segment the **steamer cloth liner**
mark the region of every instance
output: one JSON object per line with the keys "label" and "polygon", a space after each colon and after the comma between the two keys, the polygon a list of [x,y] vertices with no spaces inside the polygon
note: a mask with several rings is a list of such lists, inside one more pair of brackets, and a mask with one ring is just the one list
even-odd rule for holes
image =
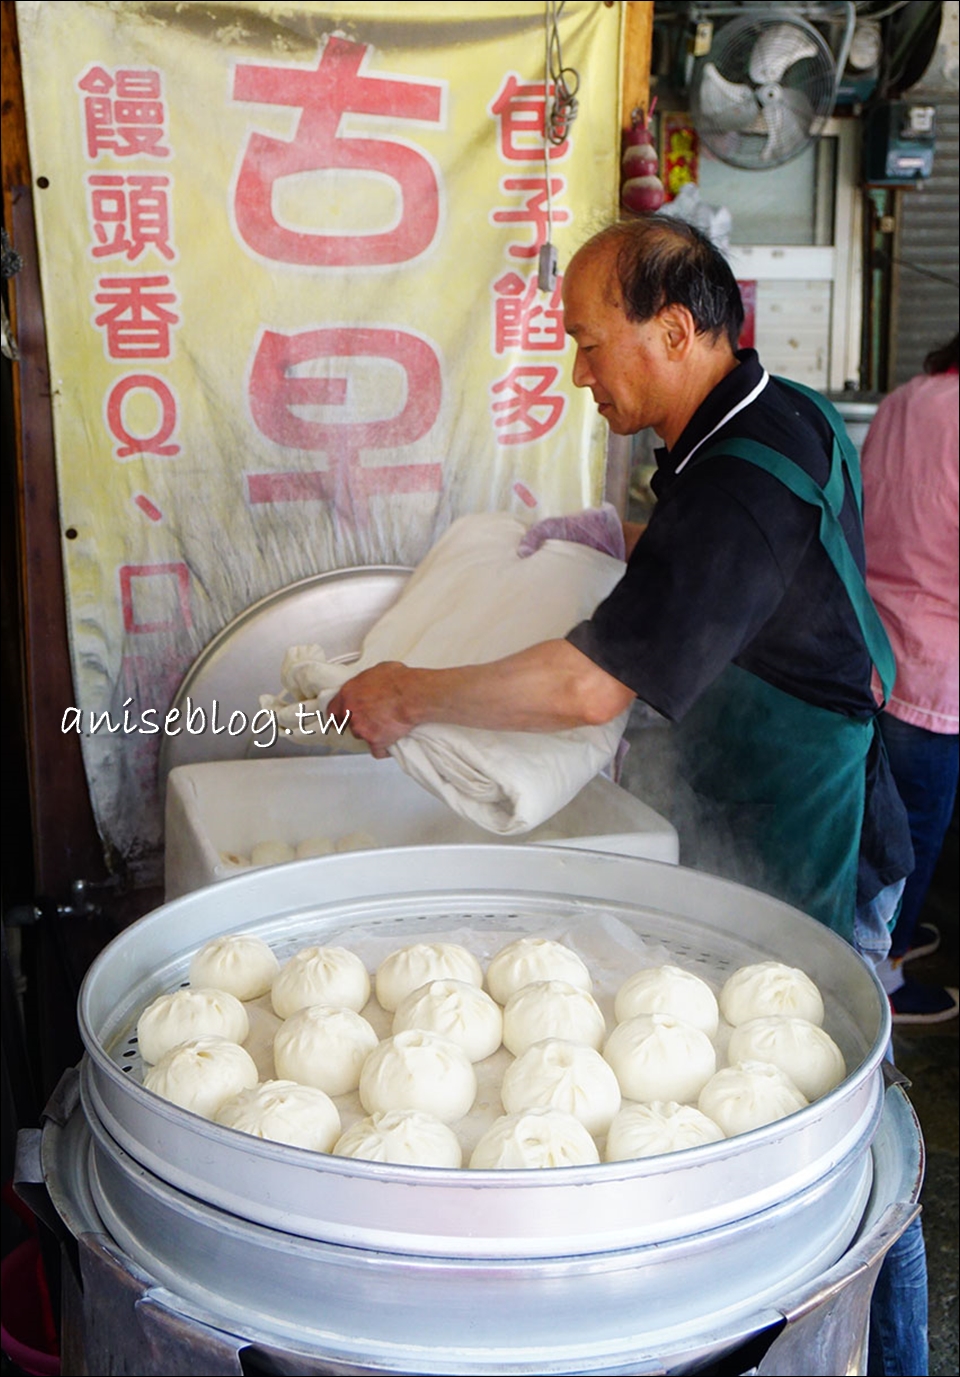
{"label": "steamer cloth liner", "polygon": [[[280,671],[283,693],[260,696],[260,706],[276,711],[280,725],[290,729],[288,740],[305,739],[298,730],[297,705],[323,713],[336,691],[359,672],[389,659],[422,669],[491,662],[548,639],[560,638],[591,613],[622,577],[624,563],[594,549],[553,539],[524,560],[515,553],[526,526],[511,515],[498,513],[464,517],[455,522],[415,570],[397,601],[366,635],[359,658],[347,664],[328,662],[320,645],[294,646],[287,653]],[[419,726],[389,749],[404,771],[466,819],[500,835],[519,835],[541,824],[572,799],[613,757],[629,716],[626,711],[610,723],[552,733],[506,732],[433,724]]]}

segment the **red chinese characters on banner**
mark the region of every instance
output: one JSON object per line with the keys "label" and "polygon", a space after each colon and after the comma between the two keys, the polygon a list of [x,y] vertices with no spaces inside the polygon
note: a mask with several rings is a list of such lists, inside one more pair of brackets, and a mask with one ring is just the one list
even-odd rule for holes
{"label": "red chinese characters on banner", "polygon": [[[501,192],[528,193],[522,206],[518,208],[493,210],[491,218],[495,224],[531,224],[534,231],[532,243],[511,243],[507,253],[513,258],[536,258],[541,246],[547,239],[549,222],[547,177],[508,177],[501,180]],[[566,185],[564,178],[550,178],[549,189],[550,197],[557,197],[565,191]],[[568,210],[556,206],[552,213],[553,222],[557,224],[569,222],[571,217]]]}
{"label": "red chinese characters on banner", "polygon": [[[556,388],[561,374],[558,366],[534,361],[536,355],[565,351],[560,279],[547,294],[540,291],[536,273],[527,277],[509,271],[493,283],[493,354],[519,356],[519,360],[490,387],[490,414],[497,445],[525,445],[544,439],[560,423],[566,408],[566,397]],[[571,211],[555,203],[566,192],[566,178],[551,175],[552,164],[566,157],[571,147],[569,135],[559,146],[543,146],[548,88],[542,83],[526,83],[514,73],[508,73],[488,109],[497,122],[499,157],[508,164],[527,163],[529,175],[509,175],[499,181],[500,194],[520,201],[519,205],[497,207],[489,214],[492,226],[529,225],[532,233],[504,244],[507,259],[536,260],[553,224],[571,223]],[[527,505],[536,505],[536,499],[523,484],[515,489]],[[543,164],[543,175],[534,175],[532,163]]]}
{"label": "red chinese characters on banner", "polygon": [[[181,451],[178,443],[168,443],[176,427],[178,410],[175,394],[164,380],[151,374],[140,373],[127,375],[114,385],[108,396],[105,409],[108,429],[118,442],[114,457],[121,459],[147,454],[163,457],[172,457]],[[130,393],[145,391],[153,395],[158,414],[158,423],[153,434],[144,436],[134,435],[125,423],[124,405]]]}
{"label": "red chinese characters on banner", "polygon": [[495,282],[492,287],[496,296],[494,311],[494,354],[498,356],[517,349],[526,352],[562,352],[566,346],[561,295],[563,278],[559,277],[549,299],[540,294],[535,274],[525,279],[515,272],[509,272]]}
{"label": "red chinese characters on banner", "polygon": [[[344,115],[362,115],[441,126],[443,119],[443,82],[394,78],[365,71],[371,48],[333,35],[327,41],[314,68],[241,64],[235,69],[234,100],[295,107],[301,111],[292,140],[280,140],[253,132],[247,141],[236,185],[234,211],[237,229],[249,249],[269,259],[303,269],[343,267],[361,270],[410,262],[431,247],[440,224],[441,188],[434,162],[422,151],[394,138],[349,136],[341,131]],[[442,466],[432,463],[361,463],[362,454],[413,445],[431,430],[439,413],[442,391],[441,364],[434,349],[421,337],[401,329],[329,327],[289,334],[264,330],[250,372],[249,401],[254,424],[272,443],[326,456],[326,468],[299,472],[249,474],[248,492],[251,503],[309,500],[333,501],[341,519],[364,524],[371,494],[440,490]],[[312,173],[364,173],[393,183],[397,208],[393,226],[386,231],[303,231],[279,222],[274,207],[275,186],[282,178]],[[344,407],[349,400],[350,362],[389,360],[404,370],[406,402],[394,417],[363,419],[306,419],[296,407]],[[340,361],[344,376],[308,377],[293,374],[299,366],[321,359]]]}
{"label": "red chinese characters on banner", "polygon": [[98,281],[99,291],[93,299],[107,308],[94,317],[94,323],[104,330],[107,356],[111,359],[169,359],[171,355],[171,328],[179,323],[179,316],[168,307],[177,301],[176,292],[164,290],[171,285],[167,275],[147,275],[135,277],[101,277]]}
{"label": "red chinese characters on banner", "polygon": [[154,69],[116,69],[113,73],[96,64],[87,70],[77,81],[78,90],[84,92],[83,109],[86,155],[94,161],[104,152],[117,157],[143,156],[165,158],[171,155],[165,140],[165,107],[162,97],[161,75]]}
{"label": "red chinese characters on banner", "polygon": [[[77,78],[76,89],[81,95],[85,157],[94,162],[115,159],[168,159],[170,155],[162,75],[156,68],[110,68],[93,63]],[[85,174],[90,235],[88,254],[93,261],[122,257],[132,263],[152,253],[168,263],[176,259],[171,210],[172,176],[134,165],[121,173],[107,168]],[[92,325],[101,332],[106,358],[117,364],[170,361],[173,350],[173,331],[180,323],[177,294],[168,274],[148,272],[97,277]],[[169,458],[181,452],[174,439],[179,407],[174,389],[161,377],[140,370],[126,373],[109,386],[103,404],[104,424],[114,441],[115,460],[146,456]],[[174,624],[189,626],[189,572],[184,565],[156,566],[122,565],[118,572],[124,630],[133,636],[168,629],[167,619],[139,615],[135,609],[134,588],[167,586],[172,575],[179,598]],[[143,492],[133,498],[134,507],[153,524],[163,520],[162,510]],[[131,398],[136,398],[135,426],[128,414]],[[166,583],[136,583],[162,577]]]}
{"label": "red chinese characters on banner", "polygon": [[[339,131],[344,114],[357,114],[440,125],[442,121],[442,87],[440,83],[397,79],[362,72],[371,48],[333,35],[327,40],[315,69],[239,64],[235,70],[234,100],[300,108],[301,112],[294,137],[289,142],[253,132],[248,140],[238,178],[234,206],[237,227],[244,241],[255,252],[275,261],[312,267],[387,265],[407,262],[421,255],[433,242],[440,220],[440,191],[437,170],[425,153],[395,139],[348,136]],[[395,184],[400,207],[397,222],[389,231],[364,233],[301,232],[278,222],[272,201],[277,180],[299,174],[333,171],[365,172],[387,178]]]}
{"label": "red chinese characters on banner", "polygon": [[[362,465],[363,451],[392,450],[415,443],[431,430],[439,413],[442,391],[440,364],[432,347],[419,337],[402,330],[366,327],[329,327],[287,335],[265,330],[257,349],[250,375],[250,400],[253,417],[260,431],[278,445],[327,455],[327,469],[307,472],[250,474],[247,487],[251,503],[303,500],[334,501],[338,513],[351,520],[364,520],[370,494],[440,490],[442,466],[429,463]],[[404,371],[406,400],[397,414],[386,418],[334,421],[303,418],[293,408],[345,406],[349,399],[349,363],[349,359],[391,361]],[[348,375],[321,377],[291,376],[292,370],[320,359],[336,360]]]}
{"label": "red chinese characters on banner", "polygon": [[[546,102],[544,83],[525,83],[514,73],[508,73],[488,110],[497,120],[500,157],[507,162],[543,162],[544,156],[543,146]],[[561,144],[551,148],[550,160],[555,161],[565,157],[569,150],[569,140],[565,139]]]}
{"label": "red chinese characters on banner", "polygon": [[119,567],[119,581],[124,630],[132,635],[158,632],[171,632],[192,626],[192,616],[190,604],[190,573],[187,565],[181,562],[150,564],[126,564]]}
{"label": "red chinese characters on banner", "polygon": [[165,175],[135,174],[90,174],[86,179],[89,192],[89,210],[93,242],[90,249],[91,258],[99,258],[122,255],[132,262],[152,247],[168,261],[174,259],[169,196],[171,179]]}
{"label": "red chinese characters on banner", "polygon": [[558,382],[559,368],[548,365],[522,365],[512,368],[506,376],[491,387],[494,399],[491,406],[498,444],[505,445],[527,444],[541,439],[548,435],[560,421],[566,406],[566,398],[561,394],[548,391]]}

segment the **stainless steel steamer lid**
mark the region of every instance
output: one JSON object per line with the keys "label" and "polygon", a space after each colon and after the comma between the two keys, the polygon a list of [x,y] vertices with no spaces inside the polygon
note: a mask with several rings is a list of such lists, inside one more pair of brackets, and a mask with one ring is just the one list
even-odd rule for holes
{"label": "stainless steel steamer lid", "polygon": [[[867,1150],[883,1094],[878,1067],[889,1037],[888,1004],[874,975],[844,942],[798,911],[754,891],[671,865],[598,853],[485,845],[350,853],[254,872],[185,896],[148,915],[116,938],[91,967],[81,991],[79,1019],[89,1058],[83,1089],[92,1111],[123,1150],[167,1183],[236,1216],[307,1237],[362,1246],[453,1256],[545,1256],[611,1250],[699,1232],[762,1209],[831,1176],[846,1156]],[[710,959],[721,972],[768,957],[805,968],[823,991],[830,1023],[852,1070],[841,1086],[799,1114],[739,1138],[663,1158],[549,1172],[477,1172],[395,1167],[312,1154],[256,1140],[206,1122],[146,1092],[130,1073],[129,1037],[144,1003],[184,979],[191,954],[210,937],[232,930],[254,930],[270,942],[348,939],[351,925],[376,923],[401,946],[427,932],[462,926],[467,915],[478,932],[518,914],[535,915],[543,932],[597,918],[606,911],[666,944],[678,958]]]}
{"label": "stainless steel steamer lid", "polygon": [[[227,723],[233,710],[242,712],[249,721],[258,709],[260,694],[280,691],[279,671],[286,651],[293,645],[319,643],[330,661],[347,661],[357,656],[369,629],[397,599],[412,570],[398,566],[382,565],[337,570],[300,580],[257,601],[232,620],[205,647],[186,674],[170,706],[184,711],[188,697],[210,717],[216,699],[220,724]],[[205,761],[259,757],[250,729],[234,736],[225,731],[162,735],[159,766],[161,785],[174,766]],[[289,750],[298,756],[310,755],[310,748],[301,742]],[[280,739],[271,750],[274,757],[285,753]]]}

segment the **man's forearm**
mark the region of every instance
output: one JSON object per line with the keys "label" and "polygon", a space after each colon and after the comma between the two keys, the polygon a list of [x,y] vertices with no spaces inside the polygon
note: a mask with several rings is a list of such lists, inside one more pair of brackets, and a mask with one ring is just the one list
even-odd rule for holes
{"label": "man's forearm", "polygon": [[634,696],[628,688],[607,674],[568,642],[556,639],[488,664],[437,670],[416,669],[399,664],[381,664],[349,681],[329,707],[336,716],[349,709],[351,730],[380,753],[417,725],[432,722],[496,730],[555,731],[609,721],[629,706]]}
{"label": "man's forearm", "polygon": [[404,678],[412,725],[430,721],[500,730],[553,731],[609,721],[631,703],[634,695],[566,641],[556,639],[494,662],[439,671],[404,669]]}

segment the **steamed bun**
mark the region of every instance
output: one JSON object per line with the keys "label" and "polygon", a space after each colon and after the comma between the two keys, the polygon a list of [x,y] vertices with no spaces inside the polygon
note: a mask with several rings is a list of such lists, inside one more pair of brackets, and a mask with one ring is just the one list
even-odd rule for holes
{"label": "steamed bun", "polygon": [[266,942],[251,934],[227,934],[209,940],[192,958],[189,969],[189,979],[192,986],[225,990],[241,1001],[253,1000],[268,992],[280,968],[278,960]]}
{"label": "steamed bun", "polygon": [[140,1054],[144,1062],[155,1064],[170,1049],[188,1040],[205,1036],[219,1037],[241,1044],[249,1033],[249,1019],[243,1005],[234,995],[219,989],[198,989],[190,987],[157,997],[141,1014],[137,1026],[137,1037]]}
{"label": "steamed bun", "polygon": [[394,1164],[437,1167],[458,1168],[462,1165],[462,1150],[458,1139],[451,1129],[435,1116],[415,1109],[375,1113],[356,1123],[339,1138],[333,1149],[334,1155]]}
{"label": "steamed bun", "polygon": [[457,980],[435,980],[411,992],[398,1006],[393,1022],[394,1034],[414,1027],[437,1033],[454,1041],[465,1051],[471,1062],[481,1061],[496,1052],[502,1041],[503,1020],[500,1008],[490,996],[477,985]]}
{"label": "steamed bun", "polygon": [[748,1061],[729,1066],[716,1073],[705,1085],[699,1097],[698,1108],[720,1126],[728,1138],[763,1126],[804,1108],[809,1102],[788,1076],[772,1064]]}
{"label": "steamed bun", "polygon": [[297,844],[295,852],[296,859],[306,859],[329,855],[334,853],[335,847],[333,840],[325,835],[306,838]]}
{"label": "steamed bun", "polygon": [[370,833],[363,830],[357,830],[346,834],[337,839],[335,843],[335,851],[341,853],[359,850],[376,849],[377,841]]}
{"label": "steamed bun", "polygon": [[737,1027],[731,1037],[727,1054],[731,1062],[757,1061],[770,1063],[785,1072],[808,1100],[814,1100],[826,1094],[842,1081],[846,1073],[845,1061],[837,1045],[822,1028],[805,1019],[792,1017],[756,1018]]}
{"label": "steamed bun", "polygon": [[348,1008],[358,1012],[365,1006],[370,994],[370,979],[360,958],[345,948],[334,946],[311,946],[302,949],[286,962],[273,982],[271,1000],[278,1017],[285,1018],[310,1005],[323,1004]]}
{"label": "steamed bun", "polygon": [[471,1156],[469,1166],[474,1169],[510,1169],[547,1168],[597,1164],[599,1155],[595,1142],[584,1126],[573,1116],[552,1108],[540,1108],[500,1117],[481,1137]]}
{"label": "steamed bun", "polygon": [[251,1089],[257,1084],[258,1074],[256,1066],[249,1054],[239,1045],[224,1038],[207,1036],[183,1042],[169,1050],[145,1074],[143,1084],[148,1089],[177,1105],[212,1120],[224,1102],[246,1089]]}
{"label": "steamed bun", "polygon": [[361,1071],[359,1089],[361,1103],[368,1114],[407,1109],[424,1111],[449,1124],[465,1116],[472,1106],[477,1092],[477,1079],[471,1063],[465,1052],[452,1040],[433,1033],[412,1028],[383,1041],[370,1053]]}
{"label": "steamed bun", "polygon": [[550,1038],[561,1038],[600,1049],[605,1033],[605,1022],[602,1013],[589,991],[560,980],[546,980],[522,986],[508,1000],[503,1013],[503,1042],[516,1057],[534,1043]]}
{"label": "steamed bun", "polygon": [[611,1067],[596,1049],[561,1039],[548,1039],[529,1046],[505,1071],[501,1086],[501,1101],[508,1114],[534,1108],[553,1108],[572,1114],[592,1134],[604,1133],[620,1107],[621,1099],[619,1084]]}
{"label": "steamed bun", "polygon": [[693,1102],[716,1070],[716,1052],[710,1039],[698,1028],[665,1014],[638,1015],[618,1025],[604,1046],[603,1055],[613,1068],[625,1098],[645,1103],[660,1101]]}
{"label": "steamed bun", "polygon": [[802,970],[776,961],[767,961],[742,967],[727,980],[720,993],[720,1009],[727,1022],[735,1026],[757,1017],[784,1016],[800,1017],[819,1025],[823,1023],[824,1009],[821,995],[816,985]]}
{"label": "steamed bun", "polygon": [[578,955],[560,942],[544,938],[529,937],[518,939],[499,951],[490,962],[486,976],[487,988],[498,1003],[504,1006],[515,992],[526,985],[545,981],[559,980],[587,991],[592,990],[592,978],[586,965]]}
{"label": "steamed bun", "polygon": [[299,1010],[281,1024],[273,1039],[274,1064],[279,1077],[318,1089],[331,1096],[345,1094],[357,1089],[363,1064],[379,1041],[371,1024],[354,1010],[326,1005],[311,1005]]}
{"label": "steamed bun", "polygon": [[653,1102],[648,1104],[630,1104],[621,1109],[611,1124],[606,1141],[605,1160],[609,1162],[645,1157],[692,1148],[724,1139],[721,1128],[697,1108],[672,1102]]}
{"label": "steamed bun", "polygon": [[340,1132],[340,1115],[331,1099],[320,1090],[288,1080],[279,1079],[265,1082],[252,1088],[243,1090],[222,1104],[215,1116],[216,1122],[260,1138],[325,1153],[329,1152]]}
{"label": "steamed bun", "polygon": [[716,1035],[719,1024],[719,1011],[716,997],[708,985],[699,977],[676,966],[667,964],[659,967],[642,969],[629,978],[620,988],[615,998],[615,1017],[619,1023],[643,1014],[663,1013],[694,1026],[711,1038]]}
{"label": "steamed bun", "polygon": [[251,848],[250,862],[253,867],[263,867],[286,863],[295,859],[295,852],[293,847],[287,842],[277,839],[268,839],[257,843]]}
{"label": "steamed bun", "polygon": [[378,966],[375,977],[376,997],[383,1009],[394,1013],[406,996],[431,981],[447,979],[464,981],[480,987],[483,980],[482,968],[471,952],[461,945],[441,942],[412,944],[391,954]]}

